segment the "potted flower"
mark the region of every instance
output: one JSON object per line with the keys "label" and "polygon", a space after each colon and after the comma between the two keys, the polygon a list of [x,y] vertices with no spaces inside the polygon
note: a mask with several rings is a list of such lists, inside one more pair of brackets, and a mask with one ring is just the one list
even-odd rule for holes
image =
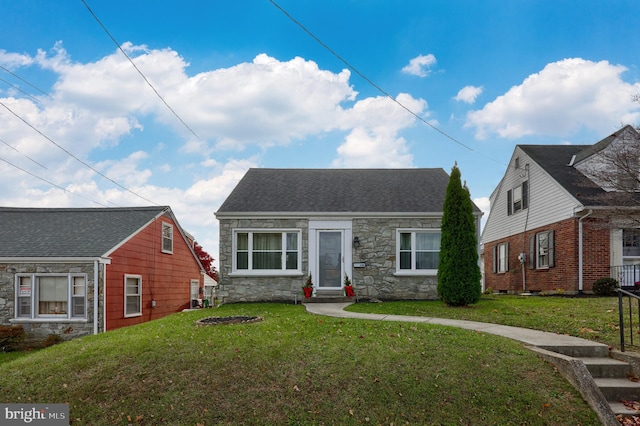
{"label": "potted flower", "polygon": [[351,282],[348,276],[348,275],[345,274],[344,285],[344,290],[347,297],[351,297],[355,296],[354,290]]}
{"label": "potted flower", "polygon": [[310,273],[305,283],[302,287],[305,297],[306,298],[307,298],[311,297],[313,290],[312,276]]}

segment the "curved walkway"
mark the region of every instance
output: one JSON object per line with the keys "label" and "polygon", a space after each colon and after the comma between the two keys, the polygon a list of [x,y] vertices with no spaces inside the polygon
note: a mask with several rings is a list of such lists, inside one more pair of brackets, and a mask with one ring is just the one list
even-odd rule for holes
{"label": "curved walkway", "polygon": [[582,347],[587,348],[600,347],[608,352],[608,346],[603,344],[575,337],[553,333],[516,327],[471,321],[415,316],[357,313],[343,310],[353,303],[305,303],[306,310],[310,313],[320,315],[345,318],[354,318],[385,321],[414,322],[451,326],[469,330],[484,332],[520,341],[529,345],[547,349],[557,347]]}

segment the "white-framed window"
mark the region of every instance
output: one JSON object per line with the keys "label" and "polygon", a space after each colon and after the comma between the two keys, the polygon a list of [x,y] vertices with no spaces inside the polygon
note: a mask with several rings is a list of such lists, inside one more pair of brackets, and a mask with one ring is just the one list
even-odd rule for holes
{"label": "white-framed window", "polygon": [[439,229],[424,230],[425,229],[397,229],[397,253],[396,272],[401,274],[404,273],[410,273],[424,275],[436,274],[438,269],[441,238],[441,234]]}
{"label": "white-framed window", "polygon": [[633,229],[623,229],[623,256],[640,256],[640,229],[635,228]]}
{"label": "white-framed window", "polygon": [[498,244],[493,247],[493,273],[503,273],[509,270],[508,258],[509,254],[509,242]]}
{"label": "white-framed window", "polygon": [[543,231],[545,232],[540,232],[530,237],[529,245],[530,247],[529,259],[530,263],[530,268],[543,269],[547,269],[555,266],[554,231]]}
{"label": "white-framed window", "polygon": [[278,230],[274,229],[264,229],[259,230],[235,230],[233,236],[233,272],[262,274],[267,273],[283,273],[294,272],[299,273],[301,269],[301,231],[297,229]]}
{"label": "white-framed window", "polygon": [[63,319],[80,318],[86,318],[86,292],[87,278],[85,274],[16,274],[16,304],[15,317],[32,319],[43,318],[59,318]]}
{"label": "white-framed window", "polygon": [[126,274],[124,277],[124,317],[131,317],[142,315],[142,277],[139,275],[130,275]]}
{"label": "white-framed window", "polygon": [[162,252],[164,253],[173,254],[173,225],[166,223],[162,223]]}
{"label": "white-framed window", "polygon": [[528,208],[528,196],[529,194],[528,181],[524,181],[519,185],[507,191],[507,212],[509,216],[517,212]]}

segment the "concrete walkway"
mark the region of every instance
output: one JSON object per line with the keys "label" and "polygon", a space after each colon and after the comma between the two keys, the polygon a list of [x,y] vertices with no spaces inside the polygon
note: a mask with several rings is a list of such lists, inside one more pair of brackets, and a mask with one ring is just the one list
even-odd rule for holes
{"label": "concrete walkway", "polygon": [[575,337],[553,333],[516,327],[470,321],[414,316],[356,313],[343,310],[352,303],[305,303],[307,312],[314,314],[334,317],[366,319],[370,320],[391,321],[425,323],[456,327],[464,329],[488,333],[516,340],[529,345],[546,349],[573,347],[579,353],[581,348],[588,348],[601,347],[600,350],[607,354],[608,350],[607,345]]}

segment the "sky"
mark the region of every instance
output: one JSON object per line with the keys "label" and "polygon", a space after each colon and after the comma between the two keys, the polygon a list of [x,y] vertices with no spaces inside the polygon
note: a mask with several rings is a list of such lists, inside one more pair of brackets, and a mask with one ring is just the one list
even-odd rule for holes
{"label": "sky", "polygon": [[640,103],[632,100],[640,91],[640,36],[635,17],[640,15],[639,1],[543,0],[403,0],[242,0],[238,1],[92,0],[0,0],[0,207],[114,207],[170,205],[180,223],[216,260],[218,253],[218,223],[213,214],[249,168],[443,168],[448,174],[456,162],[476,204],[489,216],[489,197],[502,177],[516,144],[593,144],[627,124],[640,125]]}

